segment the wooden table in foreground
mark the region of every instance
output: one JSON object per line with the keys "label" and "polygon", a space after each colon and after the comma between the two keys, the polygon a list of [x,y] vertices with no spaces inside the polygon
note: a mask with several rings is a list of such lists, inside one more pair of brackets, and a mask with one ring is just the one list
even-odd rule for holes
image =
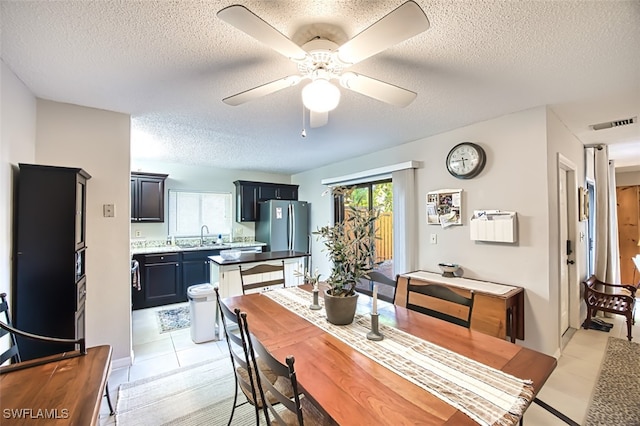
{"label": "wooden table in foreground", "polygon": [[[476,425],[473,420],[452,406],[386,368],[267,297],[259,293],[227,298],[222,301],[232,309],[237,308],[247,313],[250,330],[280,361],[290,354],[294,356],[298,381],[307,396],[315,400],[339,425],[412,425],[419,424],[442,425]],[[498,338],[442,321],[404,308],[378,301],[380,323],[392,326],[489,366],[523,379],[532,379],[536,394],[555,368],[557,359]],[[358,313],[368,313],[371,309],[371,298],[361,294],[359,298]]]}
{"label": "wooden table in foreground", "polygon": [[98,424],[98,416],[110,368],[112,348],[108,345],[89,348],[86,355],[48,363],[6,373],[0,375],[0,413],[2,425],[77,425],[81,426]]}

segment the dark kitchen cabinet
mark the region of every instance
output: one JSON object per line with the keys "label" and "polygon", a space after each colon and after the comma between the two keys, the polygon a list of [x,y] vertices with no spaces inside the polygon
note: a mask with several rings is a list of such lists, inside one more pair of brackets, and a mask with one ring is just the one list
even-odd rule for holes
{"label": "dark kitchen cabinet", "polygon": [[270,200],[274,199],[281,200],[297,200],[298,196],[297,192],[299,187],[296,185],[265,184],[264,184],[259,185],[258,202]]}
{"label": "dark kitchen cabinet", "polygon": [[139,262],[140,282],[140,289],[132,286],[132,306],[134,310],[188,301],[187,290],[189,286],[205,283],[209,283],[210,274],[208,257],[220,254],[220,249],[213,250],[191,250],[187,251],[155,254],[136,254],[133,258]]}
{"label": "dark kitchen cabinet", "polygon": [[140,268],[140,291],[136,288],[132,288],[132,295],[133,309],[138,309],[158,306],[175,303],[185,302],[187,300],[186,293],[182,284],[182,276],[181,253],[160,253],[162,254],[137,255],[133,257],[139,262]]}
{"label": "dark kitchen cabinet", "polygon": [[164,183],[168,175],[164,174],[149,173],[131,172],[131,222],[164,222]]}
{"label": "dark kitchen cabinet", "polygon": [[185,292],[190,286],[210,282],[210,268],[208,256],[212,256],[219,255],[220,250],[200,250],[196,251],[187,251],[183,252],[182,271],[183,285]]}
{"label": "dark kitchen cabinet", "polygon": [[263,182],[241,181],[235,181],[236,191],[236,222],[249,222],[259,220],[259,202],[275,199],[286,200],[298,200],[298,185],[292,185]]}
{"label": "dark kitchen cabinet", "polygon": [[240,181],[234,182],[236,189],[236,222],[244,222],[255,221],[257,217],[258,195],[259,186],[257,183]]}
{"label": "dark kitchen cabinet", "polygon": [[[87,280],[85,272],[86,256],[86,185],[91,176],[83,169],[26,164],[20,164],[17,180],[17,201],[15,205],[13,273],[13,318],[15,326],[21,330],[52,337],[77,339],[85,336],[85,305]],[[28,360],[75,349],[73,345],[44,343],[18,337],[22,360]]]}

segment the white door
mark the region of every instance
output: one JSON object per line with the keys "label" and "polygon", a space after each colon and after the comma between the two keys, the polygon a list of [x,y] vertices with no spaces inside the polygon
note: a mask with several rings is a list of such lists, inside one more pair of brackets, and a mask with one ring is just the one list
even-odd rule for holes
{"label": "white door", "polygon": [[559,169],[559,178],[558,182],[559,190],[559,226],[560,230],[559,241],[560,246],[559,248],[560,280],[559,284],[560,290],[560,335],[563,335],[569,327],[569,271],[568,264],[570,252],[574,249],[573,245],[568,243],[569,236],[568,227],[568,213],[567,170]]}

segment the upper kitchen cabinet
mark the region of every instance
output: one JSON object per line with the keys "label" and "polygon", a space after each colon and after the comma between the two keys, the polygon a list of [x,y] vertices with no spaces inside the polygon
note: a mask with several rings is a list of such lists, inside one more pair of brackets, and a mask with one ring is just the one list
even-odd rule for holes
{"label": "upper kitchen cabinet", "polygon": [[258,203],[264,201],[275,199],[282,200],[298,200],[298,185],[293,185],[263,182],[243,181],[235,181],[236,191],[236,222],[251,222],[256,221],[259,217],[259,208]]}
{"label": "upper kitchen cabinet", "polygon": [[[17,200],[14,213],[15,223],[14,235],[15,241],[15,251],[13,259],[13,315],[14,325],[23,331],[47,336],[74,339],[85,337],[85,301],[87,289],[87,278],[85,272],[87,250],[86,243],[86,226],[87,182],[91,177],[84,169],[26,164],[20,164],[17,182]],[[22,361],[73,350],[74,344],[54,344],[18,337]]]}
{"label": "upper kitchen cabinet", "polygon": [[164,182],[168,175],[164,174],[131,172],[131,222],[164,222]]}

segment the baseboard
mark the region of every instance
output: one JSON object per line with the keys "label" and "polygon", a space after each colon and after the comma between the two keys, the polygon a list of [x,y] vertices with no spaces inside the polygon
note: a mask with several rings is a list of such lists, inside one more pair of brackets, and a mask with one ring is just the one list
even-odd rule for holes
{"label": "baseboard", "polygon": [[128,357],[121,358],[113,360],[112,361],[112,369],[115,369],[128,367],[132,365],[132,357],[130,356]]}

